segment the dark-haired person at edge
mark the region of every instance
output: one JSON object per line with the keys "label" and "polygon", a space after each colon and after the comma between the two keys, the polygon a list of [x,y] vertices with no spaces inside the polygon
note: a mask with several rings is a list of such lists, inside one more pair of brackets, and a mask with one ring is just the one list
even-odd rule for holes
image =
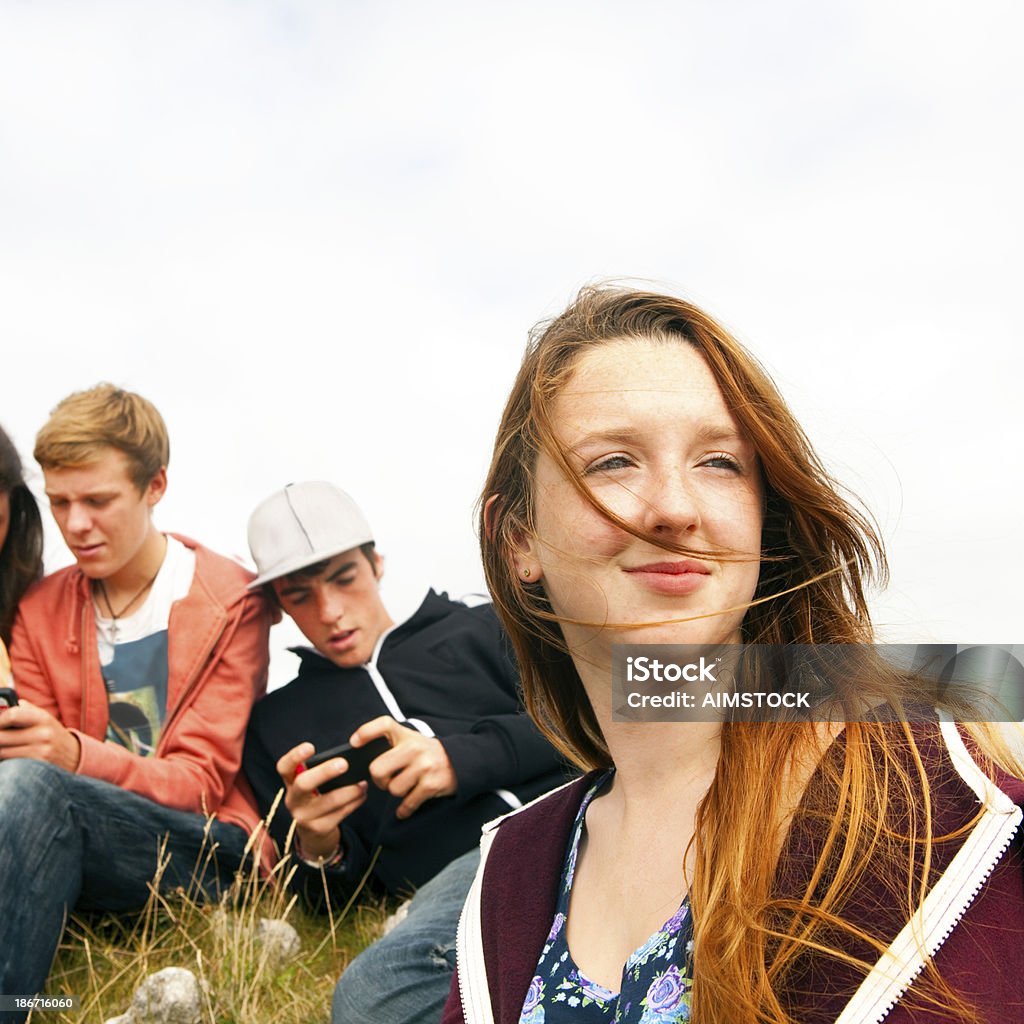
{"label": "dark-haired person at edge", "polygon": [[517,655],[528,708],[554,743],[590,774],[485,830],[483,862],[460,920],[456,977],[443,1020],[449,1023],[685,1022],[704,1024],[920,1024],[1024,1021],[1024,878],[1020,833],[1022,785],[1017,728],[955,724],[947,718],[873,715],[836,722],[615,722],[611,696],[612,643],[864,644],[865,681],[898,679],[874,649],[864,586],[886,572],[882,544],[867,519],[842,497],[773,384],[751,355],[706,313],[674,297],[602,287],[584,290],[568,310],[535,332],[502,419],[483,497],[481,535],[489,587]]}
{"label": "dark-haired person at edge", "polygon": [[[151,514],[167,489],[168,436],[161,415],[146,399],[106,384],[64,398],[37,436],[34,455],[42,467],[50,508],[76,563],[43,579],[23,596],[14,625],[10,653],[19,704],[0,712],[0,957],[0,994],[33,995],[42,990],[68,914],[73,910],[129,910],[145,904],[161,855],[168,861],[159,879],[164,891],[181,886],[196,896],[219,894],[246,859],[250,832],[260,825],[250,794],[236,787],[246,721],[253,701],[265,690],[271,609],[262,595],[246,589],[252,574],[190,539],[157,531]],[[272,853],[267,842],[263,854],[266,867]]]}
{"label": "dark-haired person at edge", "polygon": [[38,506],[24,479],[21,461],[12,442],[4,430],[0,427],[0,687],[12,687],[7,649],[15,616],[20,599],[31,584],[41,577],[43,568],[42,556],[43,540],[42,524]]}
{"label": "dark-haired person at edge", "polygon": [[[291,483],[260,504],[249,521],[249,544],[259,575],[253,586],[267,586],[313,647],[295,649],[302,662],[296,679],[256,704],[249,726],[243,764],[264,815],[286,788],[269,828],[283,852],[294,821],[295,884],[310,903],[343,907],[358,891],[366,875],[369,892],[403,895],[417,889],[403,920],[348,965],[336,987],[332,1008],[333,1024],[437,1024],[450,986],[457,920],[477,864],[481,825],[564,782],[569,776],[564,762],[523,711],[510,649],[490,605],[468,606],[431,590],[411,618],[395,624],[379,592],[384,565],[367,520],[350,496],[328,482]],[[348,767],[342,756],[299,772],[310,755],[350,741],[358,747],[384,737],[391,746],[371,761],[367,780],[319,791]]]}

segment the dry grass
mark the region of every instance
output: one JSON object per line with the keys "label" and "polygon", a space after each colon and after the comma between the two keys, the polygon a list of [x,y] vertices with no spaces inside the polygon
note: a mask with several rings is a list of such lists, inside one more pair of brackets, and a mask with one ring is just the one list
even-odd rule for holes
{"label": "dry grass", "polygon": [[[135,915],[108,915],[71,918],[45,989],[47,995],[78,995],[81,1007],[75,1012],[33,1013],[29,1021],[68,1024],[98,1024],[127,1010],[136,987],[153,972],[171,966],[188,968],[200,979],[206,993],[202,1024],[312,1024],[329,1020],[333,986],[349,960],[377,936],[388,909],[380,903],[363,901],[331,916],[311,916],[285,887],[291,866],[285,860],[269,881],[252,874],[239,877],[220,903],[210,904],[181,889],[167,896],[154,890],[145,908]],[[285,919],[298,931],[303,946],[300,955],[282,965],[274,962],[255,939],[260,918]]]}

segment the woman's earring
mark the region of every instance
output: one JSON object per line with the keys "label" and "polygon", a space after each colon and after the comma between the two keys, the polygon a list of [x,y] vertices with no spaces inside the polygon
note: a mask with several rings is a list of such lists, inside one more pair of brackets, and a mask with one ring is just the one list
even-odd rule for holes
{"label": "woman's earring", "polygon": [[529,568],[525,568],[521,571],[524,578],[529,578],[531,574],[531,570]]}

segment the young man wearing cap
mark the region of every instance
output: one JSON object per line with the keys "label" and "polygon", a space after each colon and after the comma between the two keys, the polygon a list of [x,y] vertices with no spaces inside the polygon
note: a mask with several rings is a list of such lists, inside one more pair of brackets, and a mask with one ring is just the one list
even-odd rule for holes
{"label": "young man wearing cap", "polygon": [[[410,619],[395,626],[380,596],[382,561],[374,549],[372,530],[351,498],[328,482],[292,484],[263,501],[249,520],[249,544],[260,575],[253,585],[266,584],[314,648],[297,650],[301,663],[297,679],[255,705],[248,731],[243,765],[263,810],[268,813],[283,784],[286,795],[269,825],[283,853],[292,823],[297,885],[309,900],[345,905],[368,876],[372,889],[397,895],[418,889],[405,920],[355,960],[340,979],[333,1002],[333,1024],[438,1021],[452,976],[457,919],[476,868],[480,825],[566,780],[561,760],[523,712],[510,651],[490,605],[469,607],[431,591]],[[349,741],[357,747],[384,736],[391,746],[371,762],[367,780],[320,792],[348,766],[343,757],[300,771],[312,754]]]}
{"label": "young man wearing cap", "polygon": [[265,690],[270,607],[262,595],[246,589],[252,574],[192,540],[158,532],[151,515],[167,488],[168,437],[161,415],[146,399],[109,385],[101,385],[61,401],[37,437],[35,455],[42,467],[53,516],[76,562],[39,582],[20,603],[10,651],[19,705],[0,711],[0,976],[0,994],[36,994],[44,983],[68,913],[74,908],[120,910],[144,905],[162,859],[161,887],[212,893],[231,881],[245,854],[249,833],[260,821],[250,798],[236,788],[246,719],[253,700]]}

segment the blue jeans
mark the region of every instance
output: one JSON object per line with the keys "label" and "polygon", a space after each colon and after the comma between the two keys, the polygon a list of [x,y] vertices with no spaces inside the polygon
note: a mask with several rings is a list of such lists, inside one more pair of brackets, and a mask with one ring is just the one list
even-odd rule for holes
{"label": "blue jeans", "polygon": [[[212,897],[230,884],[243,859],[247,836],[241,827],[207,819],[200,815],[169,809],[138,795],[102,781],[72,774],[47,762],[28,759],[0,760],[0,994],[38,994],[43,988],[68,914],[74,909],[120,911],[140,908],[147,900],[161,850],[170,860],[159,882],[162,892],[181,886],[196,897]],[[21,1019],[0,1014],[0,1021]]]}
{"label": "blue jeans", "polygon": [[411,901],[407,917],[390,932],[356,957],[341,976],[334,993],[331,1024],[437,1024],[440,1020],[454,972],[456,933],[460,913],[479,863],[479,851],[474,849],[454,861],[419,890]]}

